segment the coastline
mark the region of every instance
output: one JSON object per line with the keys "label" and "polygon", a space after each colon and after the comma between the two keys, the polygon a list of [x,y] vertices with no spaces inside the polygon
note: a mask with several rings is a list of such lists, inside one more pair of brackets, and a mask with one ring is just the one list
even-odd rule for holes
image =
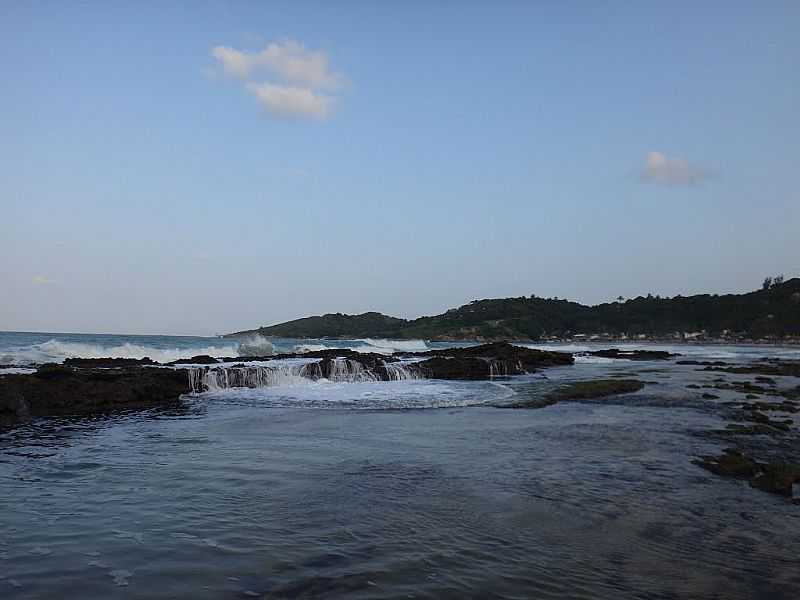
{"label": "coastline", "polygon": [[[649,336],[644,338],[594,337],[565,337],[540,339],[501,336],[495,337],[474,337],[440,336],[429,338],[391,337],[359,337],[352,335],[342,336],[291,336],[291,339],[306,341],[350,341],[362,339],[384,339],[392,341],[405,341],[420,340],[426,342],[482,344],[498,343],[548,345],[589,343],[596,344],[650,344],[694,346],[711,345],[762,346],[770,347],[793,346],[800,346],[800,337],[792,337],[780,339],[724,338],[707,338],[687,339]],[[226,334],[217,337],[221,339],[239,339],[245,337],[239,334]],[[286,339],[286,336],[259,334],[268,340],[277,339]]]}

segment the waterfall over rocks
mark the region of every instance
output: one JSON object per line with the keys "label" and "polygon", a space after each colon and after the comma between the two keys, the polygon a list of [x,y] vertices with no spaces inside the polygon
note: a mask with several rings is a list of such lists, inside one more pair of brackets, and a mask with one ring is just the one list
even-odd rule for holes
{"label": "waterfall over rocks", "polygon": [[210,366],[192,366],[187,369],[192,394],[234,388],[256,388],[286,385],[305,385],[322,380],[340,383],[351,383],[423,379],[422,375],[409,362],[384,362],[371,368],[351,358],[335,357],[320,360],[312,359],[281,359],[255,364],[237,364],[229,366],[223,364]]}
{"label": "waterfall over rocks", "polygon": [[355,383],[425,379],[488,380],[532,373],[542,367],[566,365],[574,362],[573,356],[567,353],[543,351],[520,347],[505,343],[494,343],[480,346],[411,352],[390,356],[374,353],[363,353],[348,349],[329,349],[298,354],[285,354],[259,359],[220,358],[200,357],[175,364],[188,370],[191,389],[195,393],[233,388],[256,388],[289,385],[308,385],[318,381],[341,383]]}

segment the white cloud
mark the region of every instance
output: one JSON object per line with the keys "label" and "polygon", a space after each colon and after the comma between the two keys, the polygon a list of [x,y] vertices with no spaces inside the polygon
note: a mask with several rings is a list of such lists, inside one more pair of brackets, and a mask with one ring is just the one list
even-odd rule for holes
{"label": "white cloud", "polygon": [[221,62],[224,70],[228,74],[242,78],[246,78],[250,73],[253,67],[251,59],[244,53],[229,47],[221,46],[217,46],[212,49],[212,54],[217,60]]}
{"label": "white cloud", "polygon": [[33,284],[40,285],[49,285],[57,282],[55,280],[42,275],[38,275],[32,278]]}
{"label": "white cloud", "polygon": [[271,42],[258,52],[245,52],[226,46],[215,46],[211,52],[226,74],[244,81],[244,88],[254,95],[265,110],[271,115],[278,118],[307,118],[323,120],[330,115],[336,99],[328,93],[322,93],[318,90],[331,91],[338,89],[343,81],[342,76],[332,71],[326,53],[307,50],[299,41],[285,40],[280,42]]}
{"label": "white cloud", "polygon": [[259,84],[253,83],[247,83],[246,88],[255,95],[262,106],[271,114],[278,117],[326,119],[330,113],[333,101],[330,96],[315,93],[310,89],[266,83]]}
{"label": "white cloud", "polygon": [[227,74],[246,80],[258,72],[268,72],[288,82],[306,86],[313,89],[336,89],[342,84],[342,77],[330,70],[328,56],[320,51],[309,51],[300,43],[293,40],[287,40],[280,42],[271,42],[260,52],[250,53],[225,46],[217,46],[212,49],[212,56],[218,60]]}
{"label": "white cloud", "polygon": [[708,173],[703,169],[689,163],[686,159],[675,157],[669,157],[660,152],[654,151],[648,153],[641,174],[642,181],[666,185],[689,185],[701,182],[708,177]]}

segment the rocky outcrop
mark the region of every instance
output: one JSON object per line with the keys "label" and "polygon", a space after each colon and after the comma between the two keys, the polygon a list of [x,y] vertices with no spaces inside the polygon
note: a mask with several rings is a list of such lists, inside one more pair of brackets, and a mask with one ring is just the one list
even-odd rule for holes
{"label": "rocky outcrop", "polygon": [[574,363],[574,358],[570,353],[534,350],[501,342],[470,347],[414,353],[402,355],[416,357],[431,356],[414,366],[427,378],[472,380],[489,379],[493,377],[531,373],[541,368],[557,366],[570,365]]}
{"label": "rocky outcrop", "polygon": [[[190,358],[185,359],[181,359],[173,361],[167,364],[172,366],[186,364],[216,364],[222,361],[224,359],[219,359],[212,357],[208,355],[198,355]],[[233,360],[241,361],[241,358],[231,359]]]}
{"label": "rocky outcrop", "polygon": [[104,358],[66,358],[63,363],[64,366],[81,368],[115,368],[135,366],[155,365],[159,364],[147,357],[141,359],[127,358],[115,358],[108,357]]}
{"label": "rocky outcrop", "polygon": [[[286,354],[257,358],[265,364],[246,366],[244,357],[220,358],[197,356],[170,363],[171,368],[159,368],[149,359],[121,359],[117,358],[69,359],[62,365],[50,364],[41,366],[34,375],[0,375],[0,423],[9,424],[37,416],[99,413],[112,410],[148,407],[176,401],[182,394],[222,387],[258,387],[277,384],[287,377],[324,378],[336,381],[366,381],[420,378],[480,380],[532,372],[544,367],[573,364],[572,354],[533,350],[505,343],[495,343],[478,346],[390,356],[339,349],[300,354]],[[270,366],[271,360],[301,358],[312,361],[290,364],[277,362]],[[179,365],[193,365],[185,370]]]}
{"label": "rocky outcrop", "polygon": [[634,361],[642,361],[667,360],[681,355],[665,351],[645,350],[632,350],[609,349],[589,352],[585,354],[599,357],[615,359],[622,359]]}
{"label": "rocky outcrop", "polygon": [[[215,363],[238,363],[251,360],[267,361],[294,358],[319,359],[316,367],[306,369],[303,375],[313,379],[327,378],[346,361],[352,370],[356,365],[372,374],[376,380],[393,380],[391,365],[403,362],[404,368],[422,378],[460,380],[486,380],[494,377],[531,373],[541,368],[573,364],[574,358],[570,353],[534,350],[502,342],[470,347],[397,354],[390,356],[373,353],[362,353],[347,349],[329,349],[299,354],[279,354],[268,357],[244,357],[213,359]],[[204,356],[169,363],[174,365],[195,364],[212,364],[204,361]]]}
{"label": "rocky outcrop", "polygon": [[78,368],[66,365],[46,364],[30,375],[0,375],[0,425],[10,425],[36,416],[92,414],[121,409],[144,408],[177,401],[180,395],[190,391],[188,377],[184,370],[154,368],[143,366],[128,366],[116,368]]}

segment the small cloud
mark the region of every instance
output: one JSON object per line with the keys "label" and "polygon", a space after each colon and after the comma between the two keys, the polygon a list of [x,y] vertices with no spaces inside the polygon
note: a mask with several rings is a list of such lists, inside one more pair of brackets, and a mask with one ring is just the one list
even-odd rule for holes
{"label": "small cloud", "polygon": [[243,79],[247,79],[259,72],[267,72],[286,81],[316,89],[336,89],[342,84],[342,77],[330,70],[328,57],[324,52],[307,50],[303,44],[293,40],[269,43],[262,51],[250,53],[225,46],[217,46],[212,49],[211,55],[218,60],[227,74]]}
{"label": "small cloud", "polygon": [[212,54],[222,65],[225,72],[230,75],[244,79],[248,77],[253,68],[253,61],[248,55],[232,48],[223,46],[218,46],[212,49]]}
{"label": "small cloud", "polygon": [[309,89],[265,83],[261,84],[249,83],[246,86],[249,91],[254,94],[264,109],[274,116],[286,118],[301,118],[305,117],[317,119],[326,119],[330,113],[333,101],[332,97],[321,94],[316,94]]}
{"label": "small cloud", "polygon": [[660,152],[654,151],[648,153],[641,174],[641,181],[665,185],[690,185],[699,183],[708,178],[708,172],[700,167],[690,164],[686,159],[675,157],[669,157]]}
{"label": "small cloud", "polygon": [[55,279],[51,279],[42,275],[38,275],[32,278],[33,283],[37,285],[48,285],[56,283]]}
{"label": "small cloud", "polygon": [[319,90],[333,91],[339,88],[344,81],[341,75],[331,70],[327,55],[320,51],[309,51],[302,43],[292,40],[269,43],[259,52],[248,52],[225,46],[216,46],[211,51],[212,56],[217,60],[225,74],[244,81],[245,89],[254,94],[264,109],[271,115],[278,118],[310,118],[318,120],[326,119],[331,113],[335,98],[328,94],[322,94]]}

